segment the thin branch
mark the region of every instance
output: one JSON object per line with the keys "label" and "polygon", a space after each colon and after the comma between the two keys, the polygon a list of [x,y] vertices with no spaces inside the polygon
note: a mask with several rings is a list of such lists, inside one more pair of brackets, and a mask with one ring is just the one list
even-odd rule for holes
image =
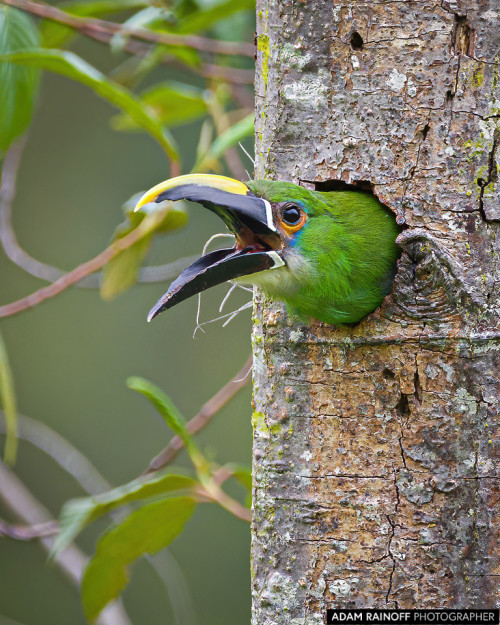
{"label": "thin branch", "polygon": [[[249,84],[253,85],[254,81],[254,69],[244,69],[205,63],[198,67],[190,67],[191,71],[208,78],[215,78],[222,79],[228,82],[242,85],[245,84]],[[249,111],[253,110],[253,94],[247,90],[248,96],[245,100],[245,110]],[[248,105],[251,100],[252,105]]]}
{"label": "thin branch", "polygon": [[198,254],[193,256],[184,257],[166,264],[142,267],[139,274],[138,282],[143,283],[147,283],[160,282],[175,277],[189,265],[199,258]]}
{"label": "thin branch", "polygon": [[[184,71],[188,70],[193,73],[206,78],[221,79],[236,85],[253,85],[254,81],[254,69],[245,69],[205,62],[198,66],[187,66],[171,54],[165,53],[160,59],[161,63],[170,65],[178,68]],[[123,46],[124,51],[135,56],[142,57],[149,55],[154,48],[154,44],[150,45],[136,40],[126,40]],[[253,109],[253,97],[251,92],[247,90],[248,94],[245,99],[246,105],[241,107],[251,112]],[[95,40],[107,45],[113,37],[105,35],[106,36],[93,37]]]}
{"label": "thin branch", "polygon": [[132,28],[126,25],[100,19],[87,17],[83,18],[69,14],[55,7],[29,0],[2,0],[5,4],[16,7],[37,16],[66,25],[86,35],[103,41],[103,37],[111,37],[117,34],[124,35],[152,43],[177,46],[187,46],[201,51],[231,55],[240,55],[253,57],[255,53],[255,48],[253,44],[234,42],[221,41],[194,35],[179,35],[171,33],[159,32],[141,28]]}
{"label": "thin branch", "polygon": [[[209,100],[208,105],[209,112],[212,118],[218,135],[220,135],[226,131],[231,125],[227,113],[216,97],[214,97]],[[229,168],[232,174],[236,179],[241,180],[246,178],[246,171],[239,157],[237,150],[233,147],[229,147],[225,152],[224,157]]]}
{"label": "thin branch", "polygon": [[[50,457],[80,485],[84,491],[91,495],[95,495],[110,490],[112,486],[86,457],[68,441],[48,426],[41,422],[24,415],[18,415],[18,435],[19,439],[26,441],[38,448]],[[4,413],[0,410],[0,434],[5,434],[5,420]]]}
{"label": "thin branch", "polygon": [[[253,85],[255,73],[253,69],[245,69],[210,63],[203,63],[198,66],[187,66],[171,54],[165,53],[160,59],[161,63],[170,65],[178,68],[184,71],[187,69],[191,72],[206,78],[221,79],[238,86],[243,85]],[[123,50],[128,53],[140,57],[145,57],[153,51],[154,46],[141,42],[133,40],[126,40],[123,46]],[[253,95],[248,89],[243,108],[249,112],[253,111]],[[111,36],[92,37],[103,44],[108,44],[111,40]]]}
{"label": "thin branch", "polygon": [[197,490],[198,495],[208,500],[216,503],[241,520],[248,522],[251,522],[252,518],[252,514],[251,510],[247,508],[234,499],[229,496],[213,481],[205,486],[200,486]]}
{"label": "thin branch", "polygon": [[[33,276],[53,283],[65,276],[65,272],[55,267],[39,261],[28,254],[19,244],[11,224],[12,214],[12,204],[15,197],[17,182],[17,177],[22,153],[25,143],[25,137],[9,148],[5,156],[1,177],[0,188],[0,241],[7,256],[12,262],[28,273]],[[165,264],[141,268],[137,282],[159,282],[176,276],[187,266],[197,259],[197,256],[190,256]],[[74,285],[86,288],[100,288],[100,275],[87,275]]]}
{"label": "thin branch", "polygon": [[0,241],[7,256],[11,261],[31,275],[52,282],[60,278],[64,274],[60,270],[37,260],[32,257],[20,247],[11,224],[12,214],[12,204],[15,198],[18,172],[22,154],[26,141],[26,137],[23,138],[11,146],[5,155],[0,184]]}
{"label": "thin branch", "polygon": [[[49,513],[44,507],[32,494],[13,472],[0,460],[0,497],[11,511],[24,523],[34,526],[54,522]],[[76,546],[72,545],[54,557],[55,563],[72,583],[79,589],[87,558]],[[132,625],[120,602],[114,602],[103,611],[96,622],[100,625]],[[55,538],[48,536],[40,537],[40,542],[46,552],[50,552]]]}
{"label": "thin branch", "polygon": [[[248,383],[247,375],[252,366],[252,357],[250,357],[241,370],[227,383],[209,400],[205,403],[197,414],[188,422],[187,427],[188,431],[192,434],[197,432],[207,425],[216,413]],[[182,441],[179,437],[175,436],[163,450],[156,456],[151,461],[144,474],[152,473],[159,470],[171,462],[178,454],[184,445]]]}
{"label": "thin branch", "polygon": [[138,241],[150,231],[143,220],[134,230],[124,237],[115,241],[98,255],[92,259],[80,265],[51,284],[38,290],[26,297],[6,305],[0,307],[0,317],[5,317],[16,314],[33,307],[52,297],[57,295],[69,287],[75,284],[87,276],[99,270],[122,251],[128,248]]}
{"label": "thin branch", "polygon": [[59,531],[59,523],[56,521],[49,521],[35,525],[25,526],[9,524],[0,518],[0,537],[4,536],[21,541],[29,541],[43,537],[56,535]]}

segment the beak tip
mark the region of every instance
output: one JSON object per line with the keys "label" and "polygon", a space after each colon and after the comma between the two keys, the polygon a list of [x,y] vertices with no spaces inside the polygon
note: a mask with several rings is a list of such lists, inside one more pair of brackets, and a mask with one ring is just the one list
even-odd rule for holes
{"label": "beak tip", "polygon": [[150,323],[163,309],[163,307],[157,305],[151,309],[148,314],[147,318],[147,322]]}

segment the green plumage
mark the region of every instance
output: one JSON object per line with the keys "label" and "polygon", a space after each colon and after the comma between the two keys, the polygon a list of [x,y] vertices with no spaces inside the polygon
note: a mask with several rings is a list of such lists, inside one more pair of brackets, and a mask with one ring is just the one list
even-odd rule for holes
{"label": "green plumage", "polygon": [[262,287],[265,293],[274,298],[284,300],[290,312],[305,320],[312,317],[336,325],[357,322],[380,305],[384,297],[390,293],[400,251],[395,242],[399,232],[394,216],[373,196],[367,193],[351,191],[318,192],[308,190],[288,182],[272,181],[251,181],[245,183],[254,194],[267,200],[273,205],[288,202],[295,203],[304,209],[308,217],[304,226],[292,236],[280,231],[284,243],[283,256],[286,266],[250,275],[247,280]]}

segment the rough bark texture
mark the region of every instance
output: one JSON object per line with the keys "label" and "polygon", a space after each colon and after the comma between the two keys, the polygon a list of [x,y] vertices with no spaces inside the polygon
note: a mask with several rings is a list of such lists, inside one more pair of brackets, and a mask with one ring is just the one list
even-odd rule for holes
{"label": "rough bark texture", "polygon": [[393,292],[381,308],[353,328],[336,328],[318,323],[307,326],[290,322],[283,307],[257,296],[255,327],[254,506],[252,554],[253,625],[324,623],[326,607],[495,607],[499,601],[498,440],[495,436],[500,396],[499,260],[500,194],[497,172],[500,156],[500,0],[416,1],[258,0],[257,177],[288,180],[326,190],[349,184],[369,188],[397,214],[404,231],[400,237],[403,251]]}

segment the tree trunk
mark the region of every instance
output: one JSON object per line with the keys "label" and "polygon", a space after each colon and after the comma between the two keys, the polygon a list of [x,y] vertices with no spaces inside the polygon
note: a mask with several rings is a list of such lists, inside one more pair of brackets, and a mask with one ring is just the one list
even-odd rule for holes
{"label": "tree trunk", "polygon": [[498,477],[495,431],[500,398],[499,253],[500,192],[497,174],[500,134],[500,0],[396,1],[257,0],[257,177],[287,180],[324,191],[352,186],[371,189],[396,215],[403,229],[399,239],[402,251],[393,291],[381,308],[353,328],[339,328],[315,322],[308,326],[288,320],[284,307],[257,295],[254,334],[254,517],[252,533],[253,625],[324,623],[326,607],[433,608],[490,608],[498,605],[499,558]]}

